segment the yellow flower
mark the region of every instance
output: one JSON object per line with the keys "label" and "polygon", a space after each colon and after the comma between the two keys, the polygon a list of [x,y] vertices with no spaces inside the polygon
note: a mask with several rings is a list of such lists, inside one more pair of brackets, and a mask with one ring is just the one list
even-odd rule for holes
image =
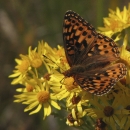
{"label": "yellow flower", "polygon": [[47,42],[41,41],[40,43],[39,41],[38,48],[38,53],[43,55],[47,55],[49,59],[51,56],[51,54],[54,54],[52,56],[54,56],[55,52],[54,49],[49,46]]}
{"label": "yellow flower", "polygon": [[30,64],[30,62],[28,57],[23,55],[20,55],[21,59],[15,59],[15,60],[17,63],[18,65],[14,68],[17,70],[12,71],[15,73],[9,76],[11,78],[16,78],[10,83],[13,84],[17,84],[24,80],[25,76],[26,78],[27,72],[31,69]]}
{"label": "yellow flower", "polygon": [[13,96],[17,99],[14,100],[14,102],[22,102],[22,104],[24,104],[29,105],[24,109],[24,113],[25,112],[32,110],[29,114],[29,115],[34,114],[39,112],[42,108],[43,106],[44,114],[43,120],[44,119],[51,114],[52,111],[51,106],[55,107],[56,109],[60,109],[60,107],[56,102],[55,100],[56,98],[53,94],[49,92],[49,88],[50,86],[44,82],[43,84],[37,79],[38,84],[34,86],[34,87],[33,91],[28,92],[24,92],[18,95]]}
{"label": "yellow flower", "polygon": [[79,113],[74,110],[76,109],[72,109],[72,113],[69,114],[67,118],[66,124],[70,126],[79,126],[83,124],[83,120],[80,118],[82,117]]}
{"label": "yellow flower", "polygon": [[36,85],[37,84],[35,80],[33,79],[28,80],[26,77],[25,79],[22,83],[22,85],[26,86],[25,87],[17,88],[16,91],[19,92],[31,92],[36,91],[34,89]]}
{"label": "yellow flower", "polygon": [[51,75],[50,84],[52,86],[51,89],[54,90],[52,91],[56,93],[58,99],[61,100],[65,98],[71,97],[69,96],[76,94],[74,93],[79,92],[82,90],[76,85],[78,84],[74,84],[74,79],[72,77],[66,78],[64,78],[64,75],[59,73],[55,71],[55,73]]}
{"label": "yellow flower", "polygon": [[41,52],[44,57],[45,62],[50,66],[52,66],[54,68],[58,68],[58,66],[56,64],[58,59],[57,55],[56,57],[55,49],[51,48],[45,41],[45,43],[42,41],[43,42],[39,42],[38,48],[38,52]]}
{"label": "yellow flower", "polygon": [[[19,84],[17,83],[24,84],[22,83],[26,81],[23,81],[28,78],[29,79],[33,77],[30,77],[30,72],[32,76],[36,75],[38,77],[40,73],[39,70],[36,69],[37,68],[41,67],[42,68],[40,69],[45,71],[45,68],[49,73],[50,71],[50,70],[49,66],[45,63],[43,59],[43,55],[41,50],[36,48],[33,50],[32,51],[30,46],[29,48],[28,55],[20,55],[21,59],[15,59],[15,60],[18,65],[14,68],[17,69],[12,72],[15,74],[11,74],[9,77],[11,78],[15,78],[12,82],[11,84]],[[41,46],[40,43],[39,46]],[[33,70],[34,68],[35,68],[35,70]]]}
{"label": "yellow flower", "polygon": [[104,26],[106,27],[98,27],[98,29],[104,33],[106,35],[110,37],[114,34],[118,32],[120,32],[124,29],[128,28],[130,25],[130,4],[129,2],[128,9],[127,9],[125,5],[123,11],[120,11],[120,10],[117,6],[116,11],[110,10],[109,17],[104,18]]}
{"label": "yellow flower", "polygon": [[51,68],[56,69],[60,68],[62,72],[63,71],[67,69],[65,68],[69,68],[69,66],[66,59],[65,53],[63,47],[62,47],[58,45],[58,47],[56,48],[51,48],[45,41],[45,44],[42,40],[42,42],[39,42],[38,49],[38,53],[42,54],[44,58],[44,59],[45,62],[43,63],[47,63]]}
{"label": "yellow flower", "polygon": [[69,110],[75,109],[75,110],[78,114],[78,115],[82,116],[82,117],[86,115],[86,111],[85,113],[84,108],[88,106],[89,105],[89,101],[86,96],[87,95],[86,92],[81,90],[81,91],[76,93],[76,92],[71,94],[67,99],[66,102],[66,106],[68,109]]}
{"label": "yellow flower", "polygon": [[41,66],[42,65],[43,57],[43,56],[36,52],[36,49],[32,50],[31,51],[31,47],[29,47],[29,55],[30,63],[32,67],[37,68]]}

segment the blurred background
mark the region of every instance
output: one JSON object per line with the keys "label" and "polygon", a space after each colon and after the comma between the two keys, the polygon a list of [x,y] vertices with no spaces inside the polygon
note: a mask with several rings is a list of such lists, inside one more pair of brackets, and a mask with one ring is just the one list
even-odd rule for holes
{"label": "blurred background", "polygon": [[26,54],[29,46],[36,47],[38,43],[38,41],[43,40],[47,42],[50,46],[55,47],[59,44],[63,46],[62,35],[62,28],[63,18],[66,11],[70,9],[78,13],[89,22],[96,28],[99,26],[103,26],[103,17],[107,17],[109,8],[115,10],[117,6],[122,10],[124,5],[128,6],[129,0],[108,0],[110,1],[102,0],[67,0],[63,1],[59,0],[0,0],[0,66],[1,70],[0,75],[0,130],[42,130],[79,130],[68,126],[64,122],[57,118],[50,117],[43,121],[42,119],[43,115],[43,112],[30,116],[26,113],[22,112],[26,106],[12,102],[14,101],[13,95],[16,94],[15,89],[19,86],[11,86],[10,83],[12,79],[7,78],[11,74],[14,67],[16,65],[14,59],[19,57],[19,54]]}

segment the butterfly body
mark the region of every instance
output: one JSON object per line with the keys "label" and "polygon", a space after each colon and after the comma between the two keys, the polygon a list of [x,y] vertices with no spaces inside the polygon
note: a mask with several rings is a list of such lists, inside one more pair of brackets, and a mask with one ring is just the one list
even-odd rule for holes
{"label": "butterfly body", "polygon": [[67,77],[69,77],[73,76],[73,77],[78,74],[84,74],[82,73],[87,74],[87,72],[91,72],[91,74],[94,70],[94,72],[100,69],[104,69],[102,68],[104,67],[110,63],[109,61],[104,62],[106,61],[102,62],[101,61],[99,62],[92,62],[88,64],[84,65],[75,65],[73,66],[68,70],[62,73]]}
{"label": "butterfly body", "polygon": [[73,77],[75,81],[82,89],[87,90],[87,91],[96,95],[102,95],[110,91],[114,84],[124,76],[126,75],[127,70],[124,64],[123,63],[119,63],[113,64],[111,64],[119,59],[119,55],[120,53],[118,47],[114,41],[110,38],[101,34],[96,32],[93,26],[91,25],[76,13],[70,10],[68,11],[67,11],[64,18],[63,29],[63,36],[65,52],[67,60],[70,66],[70,69],[64,72],[65,77]]}

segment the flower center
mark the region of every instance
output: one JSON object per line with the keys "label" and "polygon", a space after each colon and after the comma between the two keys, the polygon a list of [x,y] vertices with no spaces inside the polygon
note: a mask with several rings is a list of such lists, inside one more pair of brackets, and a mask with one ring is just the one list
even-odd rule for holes
{"label": "flower center", "polygon": [[48,91],[43,91],[39,92],[37,96],[38,100],[40,103],[44,103],[48,101],[50,97],[50,95]]}
{"label": "flower center", "polygon": [[26,72],[27,71],[29,66],[30,66],[29,61],[25,60],[23,60],[20,65],[17,66],[18,70],[22,73]]}
{"label": "flower center", "polygon": [[66,77],[64,83],[67,90],[70,91],[76,88],[77,88],[77,84],[75,83],[73,78],[71,77],[67,78]]}
{"label": "flower center", "polygon": [[104,111],[105,116],[109,117],[113,115],[114,111],[114,109],[112,107],[108,106],[105,107],[103,113]]}
{"label": "flower center", "polygon": [[71,113],[70,113],[67,118],[72,124],[73,122],[74,124],[75,120],[72,115]]}
{"label": "flower center", "polygon": [[29,84],[27,84],[26,87],[27,92],[32,92],[33,90],[33,86],[32,86]]}
{"label": "flower center", "polygon": [[111,21],[111,28],[114,32],[117,27],[118,29],[119,24],[118,21],[114,20],[115,21]]}
{"label": "flower center", "polygon": [[78,104],[81,99],[79,96],[75,97],[77,96],[73,96],[72,101],[73,104]]}
{"label": "flower center", "polygon": [[51,74],[47,73],[42,77],[45,79],[49,81],[50,79]]}

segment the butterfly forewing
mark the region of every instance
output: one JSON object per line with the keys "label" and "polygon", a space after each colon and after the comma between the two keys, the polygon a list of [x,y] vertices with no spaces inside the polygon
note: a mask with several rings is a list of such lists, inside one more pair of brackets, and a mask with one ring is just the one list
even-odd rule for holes
{"label": "butterfly forewing", "polygon": [[77,60],[77,59],[82,51],[83,50],[85,49],[86,52],[89,51],[89,50],[94,42],[95,38],[97,37],[97,33],[94,28],[90,24],[77,14],[75,12],[71,11],[67,11],[64,18],[63,29],[63,34],[64,46],[67,59],[70,66],[74,65]]}
{"label": "butterfly forewing", "polygon": [[92,47],[87,53],[84,49],[84,52],[82,53],[80,53],[79,57],[83,57],[81,58],[74,63],[78,64],[85,65],[88,63],[95,64],[95,63],[99,64],[100,61],[101,64],[106,63],[106,65],[111,63],[112,62],[117,60],[118,58],[119,60],[119,52],[120,54],[118,47],[114,41],[110,38],[99,33],[98,32],[98,37],[96,37]]}
{"label": "butterfly forewing", "polygon": [[91,48],[87,54],[88,57],[94,56],[93,57],[96,55],[100,55],[100,57],[104,55],[108,55],[107,56],[109,60],[110,61],[112,60],[108,57],[110,56],[114,58],[113,59],[112,61],[117,59],[118,57],[119,59],[119,51],[118,47],[114,41],[110,38],[107,38],[109,37],[103,35],[99,33],[98,32],[98,36],[94,42],[94,46]]}
{"label": "butterfly forewing", "polygon": [[111,64],[111,62],[115,61],[119,59],[119,55],[120,53],[118,48],[115,42],[110,38],[101,34],[96,32],[93,26],[91,25],[81,17],[73,11],[69,10],[70,11],[67,11],[64,18],[63,29],[63,34],[64,46],[67,60],[71,68],[63,73],[66,77],[68,77],[72,76],[77,84],[82,88],[87,91],[96,95],[102,95],[110,91],[114,84],[124,76],[125,76],[127,71],[126,66],[122,63]]}

